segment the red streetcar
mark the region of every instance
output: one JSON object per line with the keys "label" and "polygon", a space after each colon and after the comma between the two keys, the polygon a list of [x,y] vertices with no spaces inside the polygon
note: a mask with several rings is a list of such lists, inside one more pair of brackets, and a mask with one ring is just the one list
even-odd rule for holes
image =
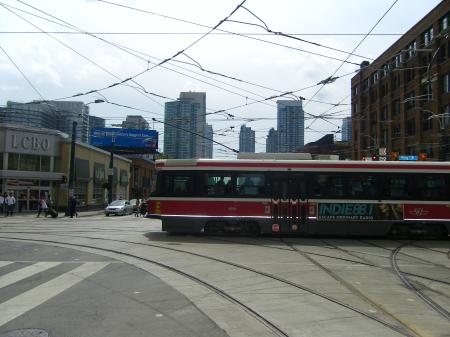
{"label": "red streetcar", "polygon": [[443,162],[376,162],[360,161],[239,159],[235,160],[165,160],[157,161],[158,172],[156,190],[148,201],[148,217],[161,218],[163,231],[178,233],[220,233],[233,232],[258,234],[263,233],[346,235],[415,235],[447,237],[450,231],[450,164]]}

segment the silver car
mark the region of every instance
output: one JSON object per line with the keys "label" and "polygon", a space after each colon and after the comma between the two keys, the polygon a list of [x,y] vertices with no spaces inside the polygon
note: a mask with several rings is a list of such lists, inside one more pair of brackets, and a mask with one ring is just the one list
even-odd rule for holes
{"label": "silver car", "polygon": [[108,216],[111,214],[118,215],[123,215],[132,214],[133,212],[133,207],[128,200],[116,200],[112,202],[105,208],[105,215]]}

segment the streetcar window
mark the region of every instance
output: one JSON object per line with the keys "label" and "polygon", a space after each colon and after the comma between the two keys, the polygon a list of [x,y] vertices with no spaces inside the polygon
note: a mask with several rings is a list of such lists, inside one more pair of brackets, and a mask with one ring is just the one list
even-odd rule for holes
{"label": "streetcar window", "polygon": [[356,199],[377,199],[377,181],[376,176],[368,174],[353,174],[350,176],[348,176],[348,197]]}
{"label": "streetcar window", "polygon": [[309,188],[312,198],[329,198],[333,199],[337,198],[341,198],[344,196],[345,186],[345,178],[341,175],[334,174],[328,173],[322,174],[315,174],[309,182]]}
{"label": "streetcar window", "polygon": [[193,176],[189,175],[179,174],[181,175],[168,175],[164,176],[163,190],[170,195],[192,195],[194,190],[193,185]]}
{"label": "streetcar window", "polygon": [[243,196],[264,196],[266,193],[266,187],[265,178],[264,174],[252,173],[250,174],[238,174],[237,179],[236,188],[239,194]]}
{"label": "streetcar window", "polygon": [[410,177],[407,175],[398,175],[392,174],[394,175],[386,175],[383,190],[383,199],[411,199],[412,195]]}
{"label": "streetcar window", "polygon": [[417,198],[423,200],[448,200],[449,196],[450,187],[448,181],[444,175],[430,174],[424,174],[420,175],[415,175],[415,185],[417,193]]}
{"label": "streetcar window", "polygon": [[218,173],[207,173],[202,176],[203,186],[203,191],[205,195],[212,196],[228,196],[233,193],[232,177],[230,174]]}

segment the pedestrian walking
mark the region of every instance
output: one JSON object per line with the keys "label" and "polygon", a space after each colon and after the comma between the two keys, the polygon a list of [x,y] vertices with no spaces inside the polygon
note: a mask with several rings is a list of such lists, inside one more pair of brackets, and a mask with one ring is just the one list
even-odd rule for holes
{"label": "pedestrian walking", "polygon": [[38,212],[37,217],[40,217],[41,213],[44,212],[46,218],[47,214],[48,207],[44,196],[42,195],[38,203]]}
{"label": "pedestrian walking", "polygon": [[141,204],[140,205],[140,211],[139,209],[141,216],[145,217],[144,216],[146,215],[147,211],[147,202],[146,204],[145,200],[142,200]]}
{"label": "pedestrian walking", "polygon": [[136,199],[135,207],[133,207],[134,213],[135,213],[135,217],[139,217],[140,209],[140,200],[138,199]]}
{"label": "pedestrian walking", "polygon": [[6,216],[10,215],[11,217],[13,214],[13,212],[16,201],[15,196],[14,198],[12,191],[11,193],[10,191],[9,196],[7,196],[5,200],[6,200]]}
{"label": "pedestrian walking", "polygon": [[70,198],[69,207],[69,214],[72,219],[75,214],[76,218],[78,216],[77,211],[77,200],[75,196],[71,196]]}
{"label": "pedestrian walking", "polygon": [[2,215],[4,214],[5,202],[6,202],[5,200],[7,196],[5,192],[4,194],[0,194],[0,214]]}

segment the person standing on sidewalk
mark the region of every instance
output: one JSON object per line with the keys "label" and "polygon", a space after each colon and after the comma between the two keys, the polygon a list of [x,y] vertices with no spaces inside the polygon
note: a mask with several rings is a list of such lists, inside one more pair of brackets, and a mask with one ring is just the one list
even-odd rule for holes
{"label": "person standing on sidewalk", "polygon": [[14,197],[12,192],[10,192],[6,199],[6,208],[7,206],[6,212],[7,210],[6,216],[10,215],[11,217],[13,214],[13,212],[16,201],[15,197]]}
{"label": "person standing on sidewalk", "polygon": [[7,197],[1,194],[0,195],[0,214],[3,215],[4,213],[5,203],[5,199]]}

